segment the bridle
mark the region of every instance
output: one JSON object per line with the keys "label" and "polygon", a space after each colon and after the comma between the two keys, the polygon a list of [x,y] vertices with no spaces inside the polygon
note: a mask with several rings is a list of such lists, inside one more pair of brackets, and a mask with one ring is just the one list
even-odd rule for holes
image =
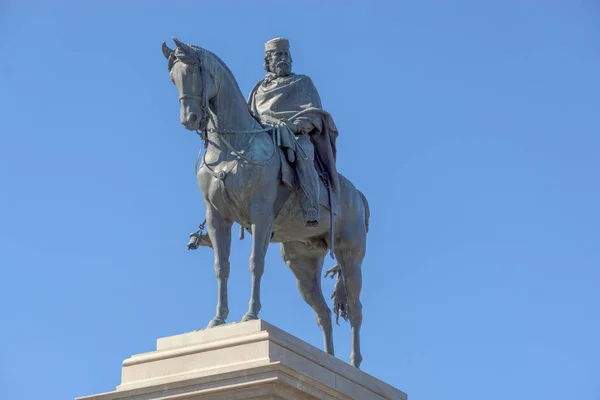
{"label": "bridle", "polygon": [[202,113],[202,117],[199,123],[199,126],[196,132],[203,140],[205,149],[207,146],[207,129],[208,123],[213,119],[208,104],[209,102],[207,93],[204,87],[207,77],[206,68],[203,68],[202,61],[202,57],[199,55],[197,49],[196,52],[197,62],[189,63],[186,64],[194,68],[193,74],[197,74],[195,70],[197,68],[202,76],[202,85],[200,85],[202,91],[201,95],[193,95],[185,93],[179,97],[179,103],[183,100],[199,100]]}

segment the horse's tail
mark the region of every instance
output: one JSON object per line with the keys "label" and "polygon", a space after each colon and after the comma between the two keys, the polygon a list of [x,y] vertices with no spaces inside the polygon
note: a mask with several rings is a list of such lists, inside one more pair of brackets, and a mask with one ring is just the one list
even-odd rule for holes
{"label": "horse's tail", "polygon": [[333,311],[335,315],[336,322],[339,326],[339,321],[340,314],[344,320],[348,321],[348,306],[347,293],[344,280],[342,275],[342,271],[341,267],[339,263],[325,273],[326,278],[330,273],[332,279],[337,275],[337,279],[334,285],[331,297],[334,307]]}
{"label": "horse's tail", "polygon": [[358,191],[358,192],[362,200],[365,210],[365,220],[366,232],[370,231],[369,230],[369,227],[370,211],[369,205],[367,200],[363,193],[359,190]]}

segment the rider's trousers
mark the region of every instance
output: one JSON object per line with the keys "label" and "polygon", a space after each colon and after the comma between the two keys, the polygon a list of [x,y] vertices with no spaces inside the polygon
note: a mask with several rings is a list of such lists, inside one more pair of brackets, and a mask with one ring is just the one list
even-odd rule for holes
{"label": "rider's trousers", "polygon": [[308,135],[302,134],[297,137],[297,143],[301,148],[296,150],[295,168],[302,193],[301,198],[301,205],[303,209],[305,217],[305,221],[308,226],[313,226],[318,225],[319,217],[319,192],[320,188],[318,175],[314,163],[314,145]]}

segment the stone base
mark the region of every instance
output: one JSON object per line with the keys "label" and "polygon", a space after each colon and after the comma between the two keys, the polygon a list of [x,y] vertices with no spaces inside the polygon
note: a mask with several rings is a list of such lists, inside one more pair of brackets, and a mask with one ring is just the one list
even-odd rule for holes
{"label": "stone base", "polygon": [[406,394],[352,366],[261,320],[235,323],[210,329],[157,339],[157,351],[132,356],[123,362],[121,384],[112,392],[79,398],[76,400],[140,400],[161,399],[165,400],[260,399],[293,399],[320,400],[339,399],[380,400],[385,399],[406,400]]}

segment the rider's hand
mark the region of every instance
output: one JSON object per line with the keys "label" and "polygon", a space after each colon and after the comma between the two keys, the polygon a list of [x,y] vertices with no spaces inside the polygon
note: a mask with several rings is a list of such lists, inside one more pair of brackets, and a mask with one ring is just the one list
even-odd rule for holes
{"label": "rider's hand", "polygon": [[293,133],[298,134],[308,134],[314,127],[312,123],[309,120],[305,119],[297,119],[299,120],[295,120],[292,124],[293,126],[291,129]]}

